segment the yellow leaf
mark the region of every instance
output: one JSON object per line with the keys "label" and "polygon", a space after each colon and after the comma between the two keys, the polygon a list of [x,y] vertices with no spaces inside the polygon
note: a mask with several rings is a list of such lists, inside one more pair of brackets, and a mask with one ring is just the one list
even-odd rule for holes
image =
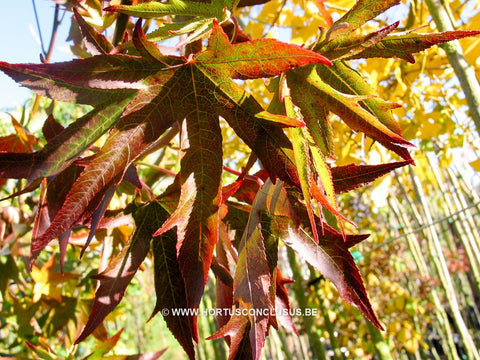
{"label": "yellow leaf", "polygon": [[478,159],[469,163],[473,168],[474,169],[479,172],[480,172],[480,156]]}
{"label": "yellow leaf", "polygon": [[60,284],[81,276],[79,274],[67,273],[55,273],[54,269],[55,267],[55,254],[53,254],[47,262],[40,269],[34,266],[31,272],[31,276],[35,283],[33,291],[33,301],[38,302],[42,295],[60,302],[62,293],[61,289],[56,287]]}
{"label": "yellow leaf", "polygon": [[431,139],[439,135],[439,134],[442,129],[442,125],[436,121],[432,119],[428,119],[423,121],[420,128],[418,133],[417,136],[422,139]]}

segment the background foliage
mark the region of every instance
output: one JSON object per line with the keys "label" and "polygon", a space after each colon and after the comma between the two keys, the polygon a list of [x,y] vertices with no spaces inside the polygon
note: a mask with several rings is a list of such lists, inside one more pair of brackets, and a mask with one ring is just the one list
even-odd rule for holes
{"label": "background foliage", "polygon": [[[289,288],[293,307],[321,309],[319,317],[296,318],[298,337],[282,329],[270,331],[263,355],[274,358],[444,358],[455,359],[478,354],[479,342],[480,265],[478,259],[480,240],[478,229],[479,197],[475,187],[480,166],[478,132],[471,118],[459,83],[442,49],[433,47],[415,56],[415,63],[391,59],[358,60],[352,63],[382,98],[403,105],[392,112],[402,128],[402,135],[418,147],[412,155],[417,165],[374,182],[371,186],[338,197],[338,208],[362,230],[368,229],[373,236],[353,248],[353,254],[362,274],[374,308],[386,332],[379,332],[351,306],[344,303],[333,285],[283,246],[278,249],[283,274],[296,280]],[[176,342],[159,315],[146,323],[155,304],[153,259],[149,255],[127,289],[126,297],[84,343],[72,345],[87,321],[97,282],[91,277],[127,244],[133,229],[131,225],[98,229],[82,261],[78,258],[89,232],[84,228],[73,232],[64,256],[63,275],[60,271],[57,246],[46,246],[29,274],[28,269],[34,212],[42,196],[38,191],[4,201],[1,221],[0,294],[0,353],[28,358],[34,354],[41,358],[101,358],[103,354],[148,353],[158,357],[167,345],[168,356],[184,356],[184,352]],[[354,5],[354,1],[293,1],[273,0],[264,4],[237,10],[237,18],[251,38],[272,37],[299,44],[308,44],[317,38],[319,25],[327,28]],[[49,115],[65,126],[85,114],[88,108],[34,97],[25,106],[2,116],[2,147],[15,152],[30,152],[45,142],[39,129]],[[333,117],[336,164],[389,162],[395,160],[392,153]],[[178,137],[166,137],[169,146],[136,164],[142,179],[156,194],[162,192],[180,169]],[[407,1],[361,28],[366,34],[399,20],[399,30],[408,31],[425,26],[434,27],[426,1]],[[228,126],[222,126],[224,164],[235,170],[247,165],[249,149]],[[445,1],[446,10],[456,29],[478,29],[480,20],[476,3],[471,1]],[[84,1],[82,15],[99,32],[114,24],[115,15],[101,16],[101,2]],[[130,183],[121,183],[108,210],[123,209],[135,194],[138,202],[150,198],[147,192],[138,193]],[[198,358],[225,358],[229,352],[226,344],[220,340],[201,341],[194,349]],[[241,82],[266,108],[272,97],[261,80],[247,80]],[[467,61],[478,69],[478,37],[461,39]],[[202,316],[199,320],[199,338],[203,339],[217,331],[215,319]],[[207,284],[200,308],[213,308],[215,303],[215,286],[212,278]],[[71,32],[72,50],[79,57],[87,54],[74,24]],[[21,189],[25,182],[9,180],[4,183],[2,198]],[[93,151],[106,141],[103,136],[94,144]],[[431,32],[430,28],[420,28],[420,32]],[[226,179],[233,181],[237,178],[232,174]]]}

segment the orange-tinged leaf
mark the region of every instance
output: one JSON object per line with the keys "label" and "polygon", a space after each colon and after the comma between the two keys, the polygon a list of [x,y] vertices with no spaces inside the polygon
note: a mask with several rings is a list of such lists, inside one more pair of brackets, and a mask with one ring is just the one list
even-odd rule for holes
{"label": "orange-tinged leaf", "polygon": [[314,63],[322,63],[330,66],[331,62],[328,59],[321,55],[305,48],[295,45],[280,42],[273,39],[260,39],[242,43],[231,45],[227,36],[223,31],[220,25],[215,20],[214,23],[212,33],[206,50],[194,58],[201,63],[203,67],[216,70],[224,77],[243,79],[252,79],[264,77],[271,77],[282,73],[296,67]]}
{"label": "orange-tinged leaf", "polygon": [[298,332],[295,326],[293,319],[291,315],[291,307],[287,289],[286,290],[285,284],[292,283],[294,280],[284,278],[279,268],[277,266],[276,271],[276,285],[275,302],[275,306],[277,318],[281,324],[285,329],[298,336]]}

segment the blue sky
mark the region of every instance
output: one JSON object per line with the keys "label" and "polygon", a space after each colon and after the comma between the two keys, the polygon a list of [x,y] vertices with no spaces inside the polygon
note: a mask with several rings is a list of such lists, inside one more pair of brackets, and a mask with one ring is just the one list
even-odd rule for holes
{"label": "blue sky", "polygon": [[[40,63],[39,56],[41,52],[41,47],[38,37],[38,32],[33,9],[32,0],[18,0],[14,1],[0,0],[0,12],[1,16],[0,29],[1,33],[0,38],[0,60],[12,63]],[[29,90],[20,86],[3,73],[0,73],[0,109],[12,108],[23,103],[30,95]],[[42,31],[42,36],[45,43],[45,47],[47,47],[50,39],[55,5],[53,1],[49,0],[35,0],[37,10]],[[53,62],[69,60],[73,57],[65,50],[68,46],[65,40],[68,35],[70,24],[71,13],[67,13],[64,18],[57,36],[56,45],[51,61]]]}

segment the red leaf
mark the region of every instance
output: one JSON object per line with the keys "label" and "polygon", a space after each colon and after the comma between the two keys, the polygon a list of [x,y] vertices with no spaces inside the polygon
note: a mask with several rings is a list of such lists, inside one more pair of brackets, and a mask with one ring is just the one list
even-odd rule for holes
{"label": "red leaf", "polygon": [[291,314],[291,308],[287,289],[286,289],[285,285],[294,281],[289,279],[284,278],[280,271],[280,270],[277,266],[276,271],[276,285],[275,302],[275,306],[277,318],[283,327],[294,334],[298,336],[298,332],[293,321]]}
{"label": "red leaf", "polygon": [[335,190],[337,194],[349,191],[364,186],[369,183],[382,176],[387,174],[392,171],[403,166],[411,164],[411,161],[401,161],[399,162],[395,162],[377,165],[361,165],[351,164],[342,166],[332,167],[331,169]]}
{"label": "red leaf", "polygon": [[74,6],[73,10],[76,22],[79,26],[84,42],[86,48],[93,55],[107,54],[113,49],[113,45],[101,34],[96,31],[92,26],[88,24],[78,12]]}
{"label": "red leaf", "polygon": [[[60,209],[71,187],[81,172],[82,168],[74,164],[72,164],[66,169],[51,180],[44,179],[42,186],[42,193],[40,199],[39,206],[34,221],[32,233],[31,254],[31,265],[40,252],[49,242],[43,242],[39,240],[49,227]],[[61,255],[60,262],[63,263],[65,257]],[[57,236],[63,235],[62,233]]]}
{"label": "red leaf", "polygon": [[333,240],[321,236],[318,244],[311,238],[304,233],[290,227],[282,240],[308,262],[319,271],[336,286],[340,295],[346,302],[356,306],[377,328],[383,330],[382,326],[378,320],[373,310],[367,295],[365,287],[359,271],[348,249],[353,244],[350,242],[344,242],[341,237]]}
{"label": "red leaf", "polygon": [[64,128],[54,117],[50,114],[47,118],[42,128],[42,132],[47,142],[51,142],[54,138],[62,132],[63,132]]}
{"label": "red leaf", "polygon": [[[233,305],[233,277],[230,284],[226,283],[218,277],[215,284],[216,296],[216,307],[220,309],[231,309]],[[222,223],[220,226],[220,230],[219,241],[216,247],[216,257],[218,264],[227,271],[229,270],[226,246],[228,246],[225,242],[229,241],[228,237],[229,235],[226,226]],[[222,311],[216,318],[219,328],[221,328],[229,322],[230,318],[230,314],[224,314]]]}
{"label": "red leaf", "polygon": [[[155,277],[155,288],[157,299],[151,318],[158,312],[162,310],[163,317],[169,329],[182,346],[190,359],[195,359],[195,354],[192,339],[195,339],[196,333],[193,315],[173,315],[173,309],[188,309],[186,298],[185,285],[180,269],[177,258],[177,252],[176,248],[177,238],[174,231],[170,231],[153,239],[153,246]],[[165,212],[158,203],[152,203],[148,207],[154,207],[156,212]],[[154,223],[158,226],[161,224],[160,219],[155,219]],[[167,314],[164,309],[169,310]]]}
{"label": "red leaf", "polygon": [[218,240],[219,202],[222,166],[222,143],[218,121],[213,117],[201,112],[187,114],[186,129],[188,144],[181,165],[180,175],[182,182],[179,204],[176,210],[155,235],[161,234],[177,225],[178,248],[178,262],[185,282],[188,307],[194,309],[198,308],[208,276],[215,245]]}
{"label": "red leaf", "polygon": [[208,337],[207,340],[219,339],[223,337],[229,336],[231,340],[229,351],[229,360],[238,359],[244,359],[246,360],[253,359],[252,348],[249,343],[251,341],[250,336],[251,326],[248,317],[240,315],[233,315],[227,324],[221,328],[214,334]]}
{"label": "red leaf", "polygon": [[75,342],[77,344],[82,341],[94,331],[97,326],[101,324],[107,315],[114,310],[124,296],[126,288],[131,281],[137,270],[146,256],[150,248],[150,242],[155,228],[151,225],[157,221],[157,214],[150,208],[141,209],[134,214],[137,227],[129,243],[113,261],[108,266],[102,273],[98,274],[95,278],[99,280],[99,285],[95,293],[95,297],[90,316],[82,332]]}

